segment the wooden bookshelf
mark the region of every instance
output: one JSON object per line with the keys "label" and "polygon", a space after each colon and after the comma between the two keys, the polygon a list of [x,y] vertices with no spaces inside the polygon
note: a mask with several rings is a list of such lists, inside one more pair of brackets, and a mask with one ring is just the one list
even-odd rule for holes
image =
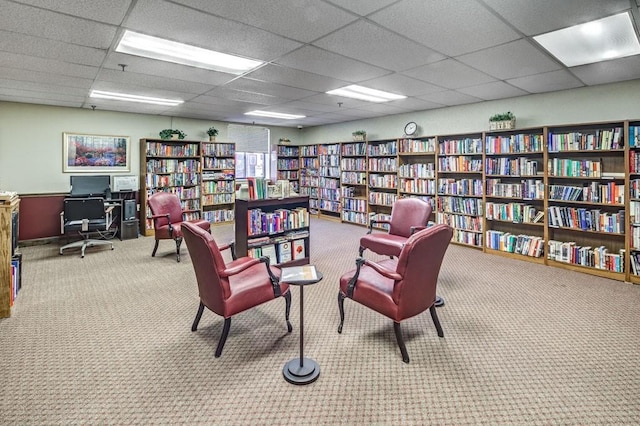
{"label": "wooden bookshelf", "polygon": [[367,169],[366,144],[363,140],[356,142],[341,142],[340,151],[341,219],[344,222],[368,226],[367,187]]}
{"label": "wooden bookshelf", "polygon": [[436,146],[437,142],[435,137],[428,137],[426,138],[404,139],[398,140],[398,196],[402,198],[409,197],[419,198],[431,204],[432,210],[432,216],[435,217],[436,207]]}
{"label": "wooden bookshelf", "polygon": [[318,196],[319,172],[318,145],[314,144],[315,145],[308,145],[300,146],[300,163],[301,167],[300,174],[300,190],[298,194],[309,197],[309,205],[310,213],[317,214],[319,205]]}
{"label": "wooden bookshelf", "polygon": [[300,147],[296,146],[280,144],[276,146],[277,164],[277,175],[276,173],[277,180],[288,180],[291,184],[292,188],[295,192],[299,192],[300,168]]}
{"label": "wooden bookshelf", "polygon": [[628,169],[626,185],[627,185],[628,215],[627,237],[626,246],[628,255],[626,264],[627,280],[636,284],[640,284],[640,121],[633,121],[626,123],[627,144],[628,148],[627,157],[625,162]]}
{"label": "wooden bookshelf", "polygon": [[235,184],[235,144],[228,142],[201,142],[202,158],[202,184],[201,194],[202,218],[213,224],[230,222],[234,220]]}
{"label": "wooden bookshelf", "polygon": [[[235,205],[235,249],[238,257],[246,256],[259,257],[267,255],[267,247],[273,245],[276,262],[270,262],[282,266],[292,266],[309,264],[310,253],[309,200],[308,195],[276,199],[267,199],[253,200],[237,199]],[[282,260],[286,250],[290,251],[291,260]],[[295,220],[289,216],[298,215]]]}
{"label": "wooden bookshelf", "polygon": [[20,199],[16,196],[3,196],[0,200],[0,318],[5,318],[10,317],[16,291],[15,287],[16,283],[12,277],[12,260],[16,254],[16,242],[14,236],[16,229],[14,229],[14,221],[19,210]]}
{"label": "wooden bookshelf", "polygon": [[382,140],[369,141],[367,144],[367,175],[369,214],[380,219],[386,220],[390,219],[391,208],[398,198],[398,180],[397,176],[398,160],[398,143],[397,139],[386,139]]}
{"label": "wooden bookshelf", "polygon": [[330,144],[318,144],[318,151],[319,172],[318,191],[318,209],[319,213],[327,218],[335,219],[339,219],[341,210],[340,197],[340,143],[332,143]]}

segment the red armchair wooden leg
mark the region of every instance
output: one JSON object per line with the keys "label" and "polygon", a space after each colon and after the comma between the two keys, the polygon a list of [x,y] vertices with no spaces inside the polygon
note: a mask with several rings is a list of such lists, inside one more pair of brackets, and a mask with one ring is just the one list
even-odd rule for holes
{"label": "red armchair wooden leg", "polygon": [[291,293],[289,290],[284,296],[286,303],[285,316],[287,325],[287,329],[289,333],[291,333],[293,329],[289,319],[290,318],[291,300]]}
{"label": "red armchair wooden leg", "polygon": [[435,304],[431,306],[429,310],[433,321],[437,331],[438,336],[442,338],[443,336],[444,338],[443,330],[440,324],[438,317],[437,318],[436,308]]}
{"label": "red armchair wooden leg", "polygon": [[338,329],[338,333],[341,333],[343,328],[344,318],[344,300],[346,296],[340,291],[338,295],[338,304],[340,315],[340,323]]}
{"label": "red armchair wooden leg", "polygon": [[220,357],[227,338],[230,328],[231,322],[231,318],[226,318],[224,324],[222,334],[219,341],[215,354],[216,358]]}
{"label": "red armchair wooden leg", "polygon": [[196,316],[192,325],[191,331],[193,332],[197,331],[197,327],[202,316],[204,308],[204,304],[201,302],[200,302],[198,310]]}
{"label": "red armchair wooden leg", "polygon": [[394,329],[396,337],[396,339],[401,351],[403,362],[408,363],[409,363],[409,357],[406,348],[405,343],[404,343],[401,331],[400,323],[396,322],[394,322]]}
{"label": "red armchair wooden leg", "polygon": [[155,243],[154,248],[152,252],[152,257],[155,257],[156,252],[158,248],[159,242],[159,240],[155,240]]}

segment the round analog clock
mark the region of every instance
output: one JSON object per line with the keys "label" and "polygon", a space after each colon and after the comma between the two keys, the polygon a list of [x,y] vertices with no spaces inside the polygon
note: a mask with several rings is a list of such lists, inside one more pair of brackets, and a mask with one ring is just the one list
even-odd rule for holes
{"label": "round analog clock", "polygon": [[409,136],[412,135],[414,135],[417,131],[418,126],[417,125],[415,122],[409,122],[405,125],[404,129],[404,133]]}

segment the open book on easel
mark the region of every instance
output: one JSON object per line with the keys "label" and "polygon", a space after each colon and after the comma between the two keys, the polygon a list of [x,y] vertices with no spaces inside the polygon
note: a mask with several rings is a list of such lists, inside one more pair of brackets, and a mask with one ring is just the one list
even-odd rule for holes
{"label": "open book on easel", "polygon": [[282,268],[281,273],[281,277],[280,281],[288,283],[299,283],[315,281],[318,279],[318,275],[314,265],[306,265],[302,266],[299,266]]}

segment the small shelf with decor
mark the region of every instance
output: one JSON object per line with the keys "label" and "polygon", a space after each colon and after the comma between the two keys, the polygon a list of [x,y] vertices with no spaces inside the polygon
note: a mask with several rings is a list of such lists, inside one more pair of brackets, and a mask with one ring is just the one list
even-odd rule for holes
{"label": "small shelf with decor", "polygon": [[299,192],[300,170],[300,148],[297,146],[278,144],[276,148],[277,160],[277,180],[288,180],[291,184],[292,188],[295,192]]}
{"label": "small shelf with decor", "polygon": [[314,144],[312,145],[304,145],[300,146],[300,164],[301,168],[300,172],[299,193],[300,195],[309,197],[309,211],[313,214],[317,214],[319,205],[318,198],[319,172],[318,145]]}
{"label": "small shelf with decor", "polygon": [[228,142],[202,142],[202,218],[212,223],[212,224],[230,222],[234,220],[235,184],[235,144]]}
{"label": "small shelf with decor", "polygon": [[270,257],[270,265],[291,266],[310,264],[310,233],[309,196],[296,196],[286,198],[253,200],[237,199],[235,206],[236,211],[235,232],[235,247],[236,255],[240,257],[247,256],[258,258],[264,256]]}
{"label": "small shelf with decor", "polygon": [[544,200],[545,196],[544,185],[544,132],[542,128],[535,128],[485,133],[485,157],[484,166],[485,252],[521,258],[538,263],[544,263]]}
{"label": "small shelf with decor", "polygon": [[201,219],[201,162],[200,141],[151,139],[141,139],[140,159],[141,163],[141,180],[145,186],[141,192],[140,217],[145,219],[141,221],[141,233],[145,236],[154,235],[153,224],[147,202],[150,196],[155,192],[164,191],[174,193],[179,197],[183,211],[183,220]]}
{"label": "small shelf with decor", "polygon": [[399,147],[398,154],[398,193],[400,197],[413,197],[422,199],[431,204],[433,213],[435,216],[436,207],[435,203],[436,197],[436,137],[426,137],[428,138],[405,139],[401,139],[397,142]]}
{"label": "small shelf with decor", "polygon": [[341,173],[340,177],[341,189],[341,217],[342,221],[362,225],[368,225],[367,194],[367,173],[366,142],[343,142],[340,148],[341,156],[340,165]]}
{"label": "small shelf with decor", "polygon": [[483,249],[483,141],[481,133],[454,135],[438,137],[437,198],[436,222],[448,224],[455,230],[452,239],[452,243]]}
{"label": "small shelf with decor", "polygon": [[341,210],[340,197],[340,143],[331,143],[329,144],[322,144],[318,145],[319,176],[318,187],[318,209],[321,215],[325,216],[326,218],[339,219]]}
{"label": "small shelf with decor", "polygon": [[549,128],[547,144],[548,157],[547,172],[548,185],[547,214],[547,264],[619,280],[624,280],[626,276],[625,198],[626,166],[625,161],[624,122],[611,123],[599,123]]}
{"label": "small shelf with decor", "polygon": [[398,178],[397,174],[398,164],[398,139],[388,140],[367,141],[367,174],[369,213],[370,217],[374,216],[381,220],[389,220],[392,206],[398,198]]}

